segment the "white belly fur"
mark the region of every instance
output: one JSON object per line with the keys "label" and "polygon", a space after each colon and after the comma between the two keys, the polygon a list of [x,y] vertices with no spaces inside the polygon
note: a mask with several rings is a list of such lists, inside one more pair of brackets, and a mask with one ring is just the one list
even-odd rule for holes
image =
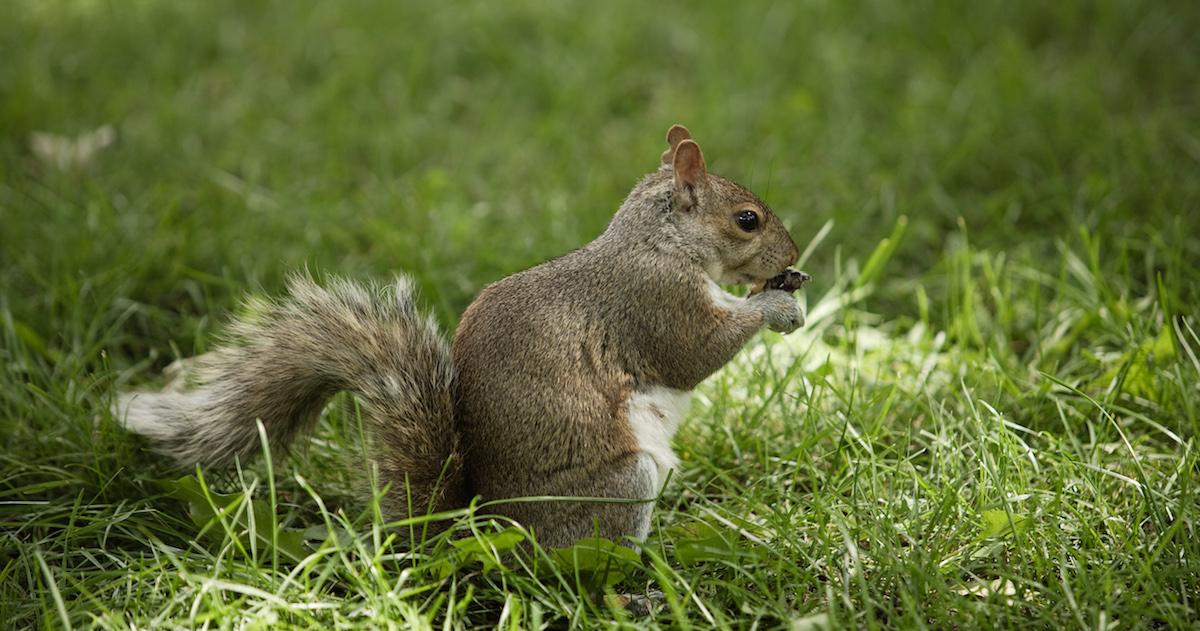
{"label": "white belly fur", "polygon": [[708,293],[713,305],[722,310],[729,311],[733,311],[737,309],[745,303],[745,299],[733,295],[726,291],[710,278],[707,282]]}
{"label": "white belly fur", "polygon": [[691,392],[657,386],[633,393],[627,404],[627,415],[641,451],[652,458],[656,466],[654,473],[655,477],[653,486],[657,494],[667,479],[670,471],[678,466],[678,460],[671,447],[670,443],[690,403]]}

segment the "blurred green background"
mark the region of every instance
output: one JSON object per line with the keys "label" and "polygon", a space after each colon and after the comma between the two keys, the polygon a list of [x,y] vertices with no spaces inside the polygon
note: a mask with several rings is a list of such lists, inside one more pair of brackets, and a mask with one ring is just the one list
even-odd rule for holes
{"label": "blurred green background", "polygon": [[[836,250],[862,255],[904,214],[911,223],[890,277],[917,280],[935,268],[947,241],[966,232],[979,247],[1016,250],[1053,268],[1054,241],[1076,239],[1081,229],[1104,236],[1107,250],[1170,240],[1194,256],[1200,150],[1197,103],[1199,12],[1189,3],[952,3],[922,2],[634,3],[128,2],[11,2],[0,35],[0,127],[2,131],[3,279],[15,312],[37,329],[51,309],[43,286],[108,272],[138,300],[196,314],[195,292],[237,293],[252,283],[274,287],[286,271],[303,266],[354,274],[414,273],[449,321],[483,284],[584,243],[599,232],[636,179],[654,168],[669,124],[686,123],[703,146],[711,168],[754,189],[785,218],[801,244],[832,218],[835,232],[809,264],[818,284],[830,278]],[[29,138],[36,130],[70,136],[111,124],[117,141],[84,168],[61,174],[30,156]],[[912,309],[898,288],[894,313]],[[1144,284],[1144,270],[1114,269]],[[178,284],[180,276],[196,280],[190,291]]]}

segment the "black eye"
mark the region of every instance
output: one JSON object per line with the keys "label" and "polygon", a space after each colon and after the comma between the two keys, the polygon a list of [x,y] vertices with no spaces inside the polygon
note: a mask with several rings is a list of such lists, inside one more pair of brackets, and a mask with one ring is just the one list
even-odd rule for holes
{"label": "black eye", "polygon": [[751,232],[757,229],[759,225],[758,215],[752,211],[748,210],[742,210],[735,217],[738,226],[744,231]]}

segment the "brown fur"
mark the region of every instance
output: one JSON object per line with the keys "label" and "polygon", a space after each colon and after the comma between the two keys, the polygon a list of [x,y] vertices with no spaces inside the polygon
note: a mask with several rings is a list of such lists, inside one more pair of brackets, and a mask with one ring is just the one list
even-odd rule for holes
{"label": "brown fur", "polygon": [[[293,283],[291,298],[235,328],[242,343],[221,348],[194,392],[125,396],[117,409],[131,428],[149,435],[181,461],[219,464],[257,450],[253,419],[261,417],[273,438],[282,442],[311,422],[335,390],[350,389],[364,401],[377,463],[393,489],[389,507],[398,516],[406,515],[410,491],[420,512],[459,505],[472,495],[492,500],[544,495],[624,499],[641,503],[559,502],[501,503],[495,510],[532,528],[543,545],[560,546],[596,534],[618,540],[645,535],[657,481],[628,414],[632,397],[659,387],[687,392],[723,365],[764,325],[788,332],[802,322],[795,301],[784,291],[767,291],[746,300],[714,294],[714,281],[744,283],[772,277],[797,259],[797,249],[776,216],[751,191],[707,172],[701,151],[685,127],[675,125],[668,134],[670,160],[635,186],[604,233],[583,248],[492,284],[467,308],[454,338],[451,363],[431,324],[415,315],[407,289],[396,289],[392,300],[378,301],[344,283],[328,293],[303,280]],[[757,229],[747,233],[733,218],[748,209],[761,219]],[[432,491],[445,463],[450,476]]]}

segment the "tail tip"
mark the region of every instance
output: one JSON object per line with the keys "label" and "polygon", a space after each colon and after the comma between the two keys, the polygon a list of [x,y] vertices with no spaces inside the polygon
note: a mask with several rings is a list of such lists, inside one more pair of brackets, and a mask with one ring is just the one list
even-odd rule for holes
{"label": "tail tip", "polygon": [[162,415],[154,410],[155,399],[162,395],[140,392],[128,392],[119,394],[111,409],[114,419],[127,430],[139,434],[151,437],[163,437],[171,432],[162,421]]}

